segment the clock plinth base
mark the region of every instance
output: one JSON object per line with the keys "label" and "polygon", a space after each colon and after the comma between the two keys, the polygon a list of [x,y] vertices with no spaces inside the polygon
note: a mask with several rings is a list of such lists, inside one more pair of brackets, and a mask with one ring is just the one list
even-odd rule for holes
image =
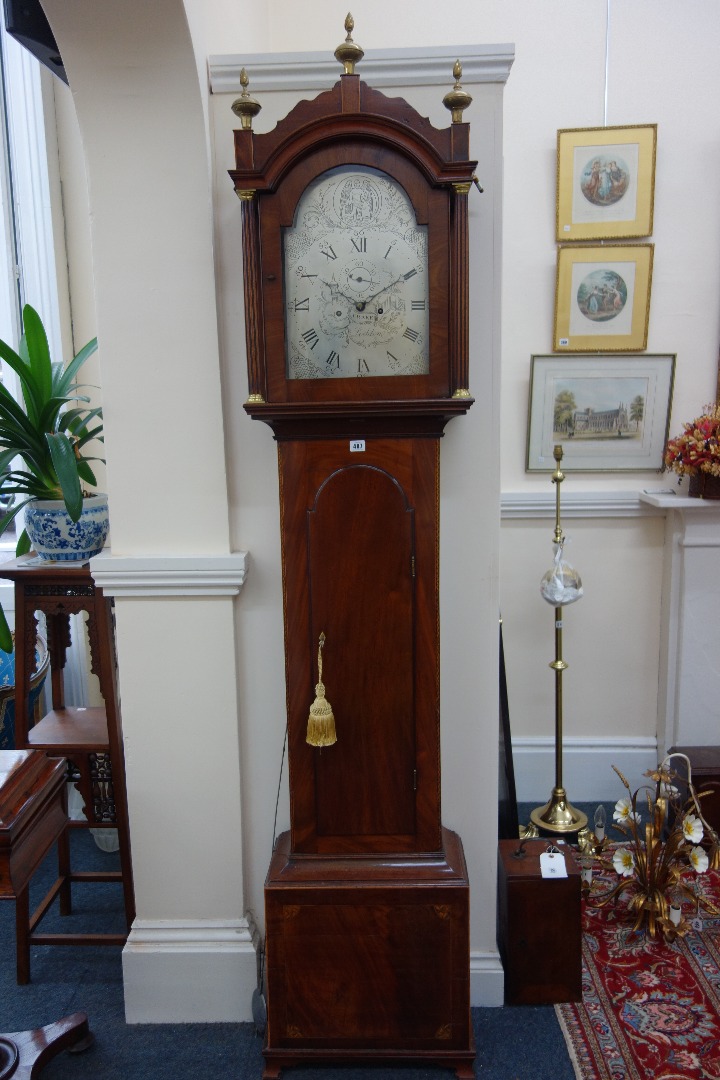
{"label": "clock plinth base", "polygon": [[458,1077],[472,1077],[475,1051],[470,1015],[469,934],[469,886],[461,841],[456,834],[443,829],[443,851],[426,856],[367,856],[334,858],[290,855],[289,833],[280,838],[270,866],[265,888],[267,954],[266,959],[268,1019],[264,1078],[278,1077],[283,1068],[309,1063],[423,1063],[454,1069]]}

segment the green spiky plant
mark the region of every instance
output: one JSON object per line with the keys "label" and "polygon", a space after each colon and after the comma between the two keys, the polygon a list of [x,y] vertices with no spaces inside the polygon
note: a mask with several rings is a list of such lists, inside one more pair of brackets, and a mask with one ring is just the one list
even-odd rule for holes
{"label": "green spiky plant", "polygon": [[[0,381],[0,499],[9,504],[0,518],[0,537],[10,527],[16,516],[31,499],[62,500],[72,520],[77,521],[82,513],[83,485],[95,486],[97,482],[89,462],[103,459],[85,456],[84,450],[92,440],[102,441],[102,411],[100,407],[89,407],[89,398],[79,392],[76,378],[84,363],[97,350],[97,338],[87,343],[67,366],[51,360],[47,335],[40,316],[29,304],[23,310],[23,332],[18,353],[0,338],[0,356],[18,377],[23,404],[18,403]],[[12,652],[12,636],[0,604],[0,649]],[[24,529],[17,540],[16,555],[20,556],[30,550],[29,537]],[[17,465],[16,458],[22,459],[22,466]]]}

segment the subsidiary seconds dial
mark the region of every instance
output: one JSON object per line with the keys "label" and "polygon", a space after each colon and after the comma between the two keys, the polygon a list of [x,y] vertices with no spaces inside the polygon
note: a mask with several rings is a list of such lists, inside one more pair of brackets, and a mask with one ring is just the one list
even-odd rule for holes
{"label": "subsidiary seconds dial", "polygon": [[334,378],[428,374],[429,368],[428,323],[427,227],[418,225],[411,202],[402,187],[385,174],[370,168],[347,166],[325,172],[301,195],[293,226],[284,230],[284,287],[287,375],[289,379]]}

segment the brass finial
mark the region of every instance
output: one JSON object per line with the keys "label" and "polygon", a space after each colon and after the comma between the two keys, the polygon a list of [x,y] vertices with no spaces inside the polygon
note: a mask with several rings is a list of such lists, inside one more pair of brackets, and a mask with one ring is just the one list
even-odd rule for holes
{"label": "brass finial", "polygon": [[252,123],[253,117],[257,115],[262,107],[259,102],[250,95],[248,91],[249,77],[245,68],[243,67],[240,74],[240,81],[242,88],[241,96],[232,103],[232,110],[240,119],[242,128],[248,130],[252,129]]}
{"label": "brass finial", "polygon": [[446,108],[451,111],[452,123],[462,123],[462,111],[472,103],[472,96],[462,88],[460,81],[462,74],[462,66],[459,59],[455,62],[453,69],[453,75],[455,82],[453,89],[447,93],[443,99],[443,103]]}
{"label": "brass finial", "polygon": [[350,12],[345,19],[344,27],[347,35],[344,42],[337,47],[334,54],[337,60],[343,65],[345,74],[355,74],[355,64],[359,62],[364,55],[364,51],[360,46],[353,42],[351,34],[354,28],[354,20]]}

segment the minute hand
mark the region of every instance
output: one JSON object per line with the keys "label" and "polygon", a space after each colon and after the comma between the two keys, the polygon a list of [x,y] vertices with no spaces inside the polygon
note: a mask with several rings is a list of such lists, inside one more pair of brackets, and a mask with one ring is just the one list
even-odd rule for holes
{"label": "minute hand", "polygon": [[371,294],[364,296],[364,302],[367,302],[387,291],[395,284],[406,277],[406,274],[401,273],[396,277]]}

